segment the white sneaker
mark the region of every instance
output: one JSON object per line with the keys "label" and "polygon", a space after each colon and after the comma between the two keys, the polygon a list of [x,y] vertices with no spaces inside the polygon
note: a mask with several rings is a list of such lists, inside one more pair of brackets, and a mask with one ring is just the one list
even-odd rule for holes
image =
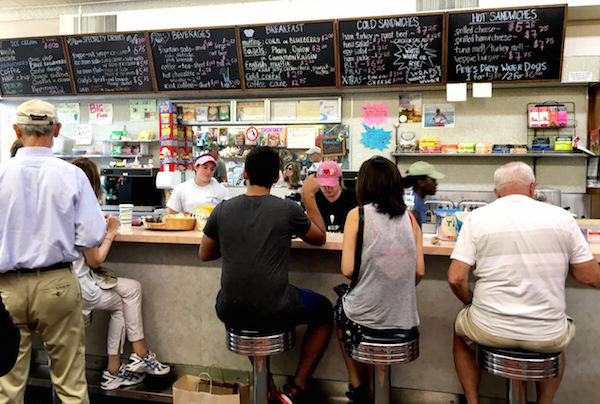
{"label": "white sneaker", "polygon": [[132,372],[141,373],[145,373],[153,375],[167,375],[170,371],[170,366],[163,364],[156,359],[156,354],[150,351],[148,351],[147,355],[143,358],[135,353],[131,353],[128,364],[126,366],[126,370]]}
{"label": "white sneaker", "polygon": [[113,375],[108,370],[104,370],[102,376],[101,389],[106,390],[113,390],[118,388],[122,386],[129,386],[137,384],[142,382],[145,378],[145,373],[136,373],[126,370],[126,366],[122,364],[119,369],[117,373]]}

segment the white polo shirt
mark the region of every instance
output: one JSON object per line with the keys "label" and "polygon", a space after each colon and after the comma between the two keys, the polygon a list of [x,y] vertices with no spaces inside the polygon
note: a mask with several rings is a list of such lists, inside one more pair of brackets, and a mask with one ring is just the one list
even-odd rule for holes
{"label": "white polo shirt", "polygon": [[477,278],[470,312],[472,321],[483,330],[496,336],[529,341],[546,341],[563,336],[567,327],[565,295],[565,281],[571,264],[583,263],[594,258],[575,220],[567,211],[549,204],[536,201],[524,195],[508,195],[472,212],[464,222],[451,258],[475,266],[474,274]]}

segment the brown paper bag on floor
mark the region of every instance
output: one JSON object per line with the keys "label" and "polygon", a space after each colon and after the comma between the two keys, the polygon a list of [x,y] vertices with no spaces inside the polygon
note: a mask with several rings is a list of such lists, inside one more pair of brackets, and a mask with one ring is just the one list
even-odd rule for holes
{"label": "brown paper bag on floor", "polygon": [[173,404],[249,404],[249,386],[236,383],[228,383],[212,381],[204,377],[185,375],[175,382],[172,387],[173,391]]}

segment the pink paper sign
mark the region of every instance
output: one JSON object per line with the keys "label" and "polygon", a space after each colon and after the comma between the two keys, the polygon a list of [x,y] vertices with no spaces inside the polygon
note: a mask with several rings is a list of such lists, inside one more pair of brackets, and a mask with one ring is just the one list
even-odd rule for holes
{"label": "pink paper sign", "polygon": [[360,106],[363,111],[361,116],[363,119],[361,123],[364,125],[371,125],[376,126],[385,123],[387,118],[390,116],[389,110],[391,106],[385,106],[381,103],[382,104],[368,104],[365,106]]}

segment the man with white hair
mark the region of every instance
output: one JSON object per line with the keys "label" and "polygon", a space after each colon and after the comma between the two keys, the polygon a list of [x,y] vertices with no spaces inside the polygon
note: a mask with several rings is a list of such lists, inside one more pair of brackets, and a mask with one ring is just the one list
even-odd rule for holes
{"label": "man with white hair", "polygon": [[23,144],[14,157],[0,165],[0,279],[0,292],[6,308],[11,314],[21,333],[21,339],[17,362],[11,371],[0,379],[0,403],[23,403],[30,362],[33,331],[37,331],[45,343],[51,362],[50,374],[60,400],[67,404],[89,404],[85,371],[84,328],[81,310],[81,294],[78,280],[71,270],[71,263],[79,257],[80,251],[99,246],[105,235],[105,221],[88,179],[81,169],[55,157],[51,149],[54,137],[58,136],[60,129],[55,108],[49,103],[37,99],[22,103],[17,109],[14,130]]}
{"label": "man with white hair", "polygon": [[[481,375],[475,357],[475,343],[498,348],[519,349],[547,353],[562,352],[574,336],[575,326],[565,312],[565,281],[569,271],[578,282],[594,287],[600,285],[600,270],[577,224],[571,215],[561,208],[532,199],[537,184],[532,169],[522,162],[511,162],[497,169],[494,175],[496,201],[469,214],[463,225],[451,257],[452,261],[448,271],[448,280],[455,295],[466,305],[459,313],[456,320],[453,351],[456,370],[469,404],[479,404],[478,389]],[[538,403],[551,403],[560,383],[565,366],[557,378],[537,383]],[[469,271],[476,264],[473,274],[477,277],[473,292],[469,286]]]}

